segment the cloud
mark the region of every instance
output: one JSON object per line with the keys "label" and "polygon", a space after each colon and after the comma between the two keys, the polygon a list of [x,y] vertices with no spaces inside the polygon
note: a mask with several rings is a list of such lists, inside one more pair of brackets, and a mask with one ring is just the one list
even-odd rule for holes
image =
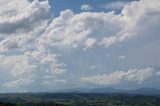
{"label": "cloud", "polygon": [[56,83],[60,84],[59,83],[65,84],[66,82],[66,80],[62,79],[58,79],[53,81],[44,80],[41,84],[46,86],[50,86],[50,84],[58,84]]}
{"label": "cloud", "polygon": [[[160,25],[157,22],[159,18],[159,9],[153,7],[152,4],[155,4],[158,8],[160,3],[155,0],[153,2],[141,0],[142,1],[135,1],[133,2],[129,5],[125,5],[120,14],[116,15],[113,11],[104,13],[104,12],[83,12],[79,14],[75,14],[70,10],[66,10],[62,12],[60,16],[53,20],[44,35],[45,36],[44,40],[47,40],[50,45],[51,46],[61,48],[77,48],[81,46],[86,44],[86,42],[85,42],[88,38],[92,38],[96,39],[98,45],[100,46],[109,47],[116,44],[122,43],[134,37],[141,36],[146,36],[147,32],[151,34],[151,32],[159,32],[157,31],[159,30],[150,28],[151,26],[155,27]],[[149,19],[153,18],[153,20]],[[44,43],[43,39],[41,39]]]}
{"label": "cloud", "polygon": [[[93,38],[100,42],[103,38],[107,36],[109,37],[111,33],[112,34],[116,34],[125,24],[124,25],[124,20],[119,16],[117,16],[113,13],[115,12],[106,13],[100,12],[102,13],[93,13],[89,12],[77,14],[72,14],[74,13],[70,10],[65,10],[67,11],[63,11],[59,17],[53,20],[49,27],[48,27],[46,32],[44,34],[45,37],[40,41],[43,42],[48,41],[47,44],[53,47],[57,47],[62,49],[69,48],[76,48],[82,45],[86,45],[86,43],[85,41],[89,38],[95,37]],[[69,15],[65,18],[61,15],[63,15],[65,14]]]}
{"label": "cloud", "polygon": [[160,71],[159,72],[158,70],[157,75],[160,76]]}
{"label": "cloud", "polygon": [[[157,38],[160,32],[158,28],[160,27],[159,19],[160,17],[160,4],[159,0],[152,0],[154,1],[146,0],[134,1],[129,4],[124,6],[119,14],[115,14],[115,11],[107,12],[83,12],[76,14],[71,10],[67,9],[67,10],[61,12],[59,17],[53,18],[51,13],[49,4],[47,0],[37,1],[39,0],[1,0],[0,3],[0,69],[0,84],[5,86],[11,89],[11,87],[23,88],[24,86],[31,89],[33,85],[38,87],[36,88],[41,88],[48,84],[48,87],[52,87],[56,84],[63,84],[67,82],[70,76],[74,73],[73,70],[78,70],[79,73],[75,76],[77,79],[79,74],[83,74],[78,69],[81,65],[81,71],[85,70],[85,67],[89,66],[94,62],[95,65],[105,67],[107,63],[112,64],[113,60],[108,60],[102,55],[106,55],[109,52],[116,52],[117,48],[121,44],[128,43],[129,40],[141,38],[145,37],[150,38]],[[128,72],[122,71],[117,71],[110,74],[99,75],[92,77],[86,78],[82,78],[87,82],[103,84],[113,84],[117,83],[122,80],[129,81],[134,81],[140,83],[151,76],[148,74],[152,74],[152,69],[146,69],[140,70],[136,69],[132,69]],[[119,49],[123,52],[123,49],[118,48]],[[98,60],[100,61],[91,61],[93,60]],[[100,82],[101,78],[102,76],[102,82]],[[73,71],[67,71],[68,69]],[[117,78],[113,77],[117,75]],[[3,76],[8,76],[6,78]],[[90,81],[93,79],[93,82]],[[82,50],[86,50],[85,52]]]}
{"label": "cloud", "polygon": [[128,2],[124,1],[114,1],[116,2],[107,3],[106,5],[100,6],[105,8],[108,9],[119,10],[124,9],[122,8],[130,3],[131,2],[126,1]]}
{"label": "cloud", "polygon": [[111,85],[120,84],[126,81],[130,81],[128,82],[132,81],[140,84],[141,83],[147,79],[155,75],[155,72],[153,68],[147,68],[145,69],[131,69],[127,71],[116,71],[112,73],[108,74],[99,75],[88,77],[81,78],[81,81],[88,83],[90,83],[98,85]]}
{"label": "cloud", "polygon": [[[1,9],[1,15],[0,20],[1,18],[0,25],[0,32],[3,33],[10,34],[14,32],[20,31],[21,32],[28,32],[28,31],[36,26],[41,25],[43,22],[44,20],[48,19],[48,16],[50,12],[50,7],[48,7],[48,2],[46,1],[40,2],[36,0],[31,3],[28,2],[30,1],[24,0],[20,1],[16,0],[15,1],[11,1],[5,4],[0,7]],[[4,8],[6,6],[9,8]],[[42,23],[41,22],[42,20]]]}
{"label": "cloud", "polygon": [[89,11],[93,9],[93,7],[89,5],[82,5],[81,8],[82,11]]}
{"label": "cloud", "polygon": [[[0,84],[3,85],[3,88],[6,87],[12,91],[15,91],[15,88],[19,90],[25,86],[26,88],[24,89],[26,89],[33,85],[37,85],[37,87],[41,87],[41,82],[43,82],[43,76],[45,76],[50,75],[50,79],[47,79],[48,81],[53,82],[59,80],[58,77],[64,74],[66,70],[63,63],[59,63],[57,54],[50,51],[47,45],[38,45],[39,38],[44,31],[45,31],[51,18],[52,20],[50,9],[50,7],[47,0],[41,2],[37,0],[32,1],[24,0],[19,1],[17,0],[11,0],[5,1],[7,0],[2,0],[0,3],[0,54],[2,55],[0,64],[1,74],[3,73],[8,76],[8,78],[4,77],[2,77]],[[66,16],[62,13],[62,17],[66,18],[68,16]],[[48,72],[45,71],[48,70]]]}
{"label": "cloud", "polygon": [[108,47],[112,45],[113,44],[118,42],[118,38],[115,36],[110,36],[112,37],[107,37],[103,38],[101,42],[100,41],[100,45],[105,45],[103,46]]}
{"label": "cloud", "polygon": [[14,81],[8,82],[3,84],[2,86],[8,89],[21,89],[19,88],[25,85],[28,85],[33,83],[33,80],[29,79],[19,79]]}
{"label": "cloud", "polygon": [[125,59],[127,57],[123,55],[122,56],[118,56],[117,59]]}
{"label": "cloud", "polygon": [[[5,69],[5,71],[9,77],[10,78],[4,78],[3,81],[4,83],[2,84],[3,86],[13,90],[23,88],[23,86],[28,85],[30,88],[31,84],[37,83],[37,87],[40,87],[42,82],[46,81],[50,82],[50,85],[48,86],[53,86],[53,83],[60,79],[58,77],[63,75],[66,71],[67,70],[63,67],[66,66],[62,63],[59,63],[59,62],[56,55],[49,54],[46,56],[39,56],[42,58],[33,57],[33,55],[31,54],[25,54],[27,55],[8,56],[2,57],[1,60],[0,67],[1,69]],[[2,70],[1,73],[3,73]],[[27,83],[22,83],[25,82]],[[61,80],[63,80],[62,78]],[[59,82],[60,84],[60,81]]]}
{"label": "cloud", "polygon": [[[26,49],[26,46],[29,47],[28,41],[29,42],[39,35],[45,29],[50,18],[51,17],[50,12],[50,6],[48,5],[48,1],[44,1],[40,2],[37,0],[30,2],[26,0],[20,0],[22,1],[17,0],[5,2],[3,5],[0,5],[0,29],[1,47],[1,52],[8,50],[8,49],[11,50],[17,49],[18,50],[17,48],[22,49]],[[3,1],[4,0],[0,1],[3,2]]]}
{"label": "cloud", "polygon": [[0,45],[1,45],[1,49],[0,47],[1,50],[0,51],[6,51],[15,49],[19,48],[19,45],[17,41],[15,40],[17,39],[5,39],[7,40],[3,40]]}
{"label": "cloud", "polygon": [[86,47],[84,49],[85,51],[88,47],[89,48],[95,45],[96,43],[96,39],[92,38],[88,38],[84,44]]}
{"label": "cloud", "polygon": [[17,61],[14,65],[11,72],[13,76],[18,77],[23,77],[23,78],[27,75],[29,75],[31,78],[32,73],[36,70],[37,66],[36,65],[32,65],[32,64],[28,62],[28,60],[24,58],[24,59]]}
{"label": "cloud", "polygon": [[98,68],[98,66],[94,65],[89,68],[90,70],[94,70]]}

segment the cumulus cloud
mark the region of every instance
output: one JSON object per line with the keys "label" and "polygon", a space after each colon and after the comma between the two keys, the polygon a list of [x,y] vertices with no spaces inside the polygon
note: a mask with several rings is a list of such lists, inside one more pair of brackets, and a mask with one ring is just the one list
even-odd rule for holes
{"label": "cumulus cloud", "polygon": [[[34,83],[39,83],[37,86],[40,86],[40,83],[44,80],[43,77],[44,76],[50,75],[50,79],[47,79],[51,82],[57,80],[58,80],[58,76],[62,75],[66,70],[63,63],[59,63],[57,54],[56,54],[51,51],[50,51],[48,47],[42,44],[43,45],[38,45],[39,38],[44,31],[45,31],[49,21],[52,19],[50,11],[50,7],[47,0],[45,1],[41,1],[41,2],[37,0],[32,1],[24,0],[19,1],[17,0],[11,0],[5,1],[7,0],[2,0],[0,3],[0,52],[2,55],[0,66],[1,70],[6,70],[5,71],[5,73],[11,78],[7,78],[3,79],[3,83],[1,82],[2,87],[5,87],[12,90],[17,89],[23,88],[23,86],[29,86]],[[63,17],[66,18],[66,16],[62,14]],[[42,78],[38,78],[42,76],[43,74]],[[48,70],[48,72],[45,71]],[[0,72],[3,73],[2,71]]]}
{"label": "cumulus cloud", "polygon": [[16,56],[3,56],[3,58],[1,58],[0,69],[1,69],[0,71],[2,75],[0,76],[2,77],[4,72],[7,73],[7,77],[5,76],[3,80],[4,83],[2,84],[1,88],[14,89],[20,89],[20,87],[27,85],[29,85],[33,83],[34,81],[33,77],[35,76],[34,73],[36,70],[36,66],[32,64],[29,63],[27,57],[25,57],[22,55],[18,55]]}
{"label": "cumulus cloud", "polygon": [[12,50],[20,47],[19,46],[19,45],[17,41],[15,40],[17,39],[5,39],[7,40],[3,40],[1,43],[1,46],[0,51],[5,51]]}
{"label": "cumulus cloud", "polygon": [[[37,0],[32,1],[34,2],[30,2],[26,0],[20,0],[22,1],[17,0],[5,2],[4,4],[0,5],[0,34],[1,42],[4,42],[2,43],[1,44],[1,52],[5,51],[9,49],[25,48],[25,46],[28,46],[28,42],[33,39],[37,36],[45,29],[51,15],[50,14],[50,8],[48,4],[48,1],[44,1],[40,2]],[[4,0],[0,1],[3,2],[3,1]]]}
{"label": "cumulus cloud", "polygon": [[[53,20],[47,29],[47,30],[44,35],[45,37],[41,39],[41,43],[42,42],[48,43],[51,46],[61,48],[76,48],[82,45],[86,45],[86,40],[93,37],[97,42],[98,45],[101,46],[109,47],[115,44],[118,44],[136,36],[144,36],[148,33],[155,32],[156,28],[154,31],[150,29],[151,26],[156,27],[157,25],[157,21],[159,18],[159,9],[153,7],[152,4],[155,4],[158,8],[160,3],[156,0],[152,1],[146,0],[140,0],[142,1],[137,1],[133,2],[129,5],[124,6],[121,13],[117,15],[113,12],[106,12],[108,13],[100,12],[86,12],[78,14],[74,14],[71,10],[66,10],[62,12],[61,12],[60,16]],[[47,40],[49,42],[44,42]],[[153,18],[153,20],[149,19]],[[148,29],[150,30],[145,30]]]}
{"label": "cumulus cloud", "polygon": [[[64,75],[67,71],[66,67],[70,63],[63,63],[62,58],[65,58],[68,62],[66,51],[67,50],[71,52],[78,49],[83,50],[93,49],[95,53],[99,51],[99,49],[107,50],[114,45],[126,42],[130,39],[142,36],[152,36],[157,37],[159,33],[160,22],[159,24],[160,14],[160,4],[159,0],[145,0],[135,1],[125,6],[119,14],[115,14],[114,11],[108,12],[84,12],[76,14],[71,10],[67,9],[67,10],[61,12],[59,17],[53,18],[51,14],[49,4],[47,0],[37,1],[39,0],[1,0],[0,3],[0,60],[0,69],[6,71],[0,72],[11,77],[9,78],[0,80],[0,84],[9,88],[17,86],[17,87],[21,87],[25,85],[37,84],[37,86],[47,85],[52,86],[56,83],[56,84],[63,83],[63,84],[67,82],[67,80],[59,77]],[[121,80],[130,81],[143,82],[147,78],[155,72],[150,68],[140,70],[136,69],[132,69],[127,72],[123,71],[117,71],[110,74],[99,75],[92,77],[82,79],[87,82],[103,84],[103,83],[107,85],[112,83],[114,84]],[[84,54],[91,56],[92,53],[89,51],[85,51]],[[105,65],[103,61],[104,57],[101,60],[102,65]],[[87,60],[83,60],[78,63],[81,64]],[[88,10],[88,6],[84,6],[85,10]],[[119,76],[117,78],[111,79],[115,76]],[[75,59],[73,54],[73,57],[69,57]],[[100,81],[102,78],[102,82]]]}
{"label": "cumulus cloud", "polygon": [[11,73],[12,73],[13,76],[18,77],[24,77],[24,74],[26,76],[27,75],[31,76],[32,74],[36,69],[36,65],[33,65],[27,61],[28,60],[24,58],[24,59],[17,61],[14,65]]}
{"label": "cumulus cloud", "polygon": [[[50,86],[52,86],[51,84],[53,84],[56,80],[60,80],[57,78],[62,75],[66,72],[65,65],[64,63],[60,63],[57,58],[58,58],[58,55],[57,54],[49,53],[43,53],[45,52],[47,51],[35,51],[27,54],[30,58],[31,56],[33,60],[34,59],[35,62],[39,69],[39,70],[43,71],[41,73],[43,73],[43,77],[42,75],[43,78],[41,79],[43,84],[44,81],[49,83],[50,82]],[[40,72],[37,72],[36,74],[38,78],[39,76]]]}
{"label": "cumulus cloud", "polygon": [[98,85],[113,85],[123,83],[125,81],[133,81],[137,83],[141,83],[146,80],[146,79],[151,77],[154,76],[156,72],[155,72],[153,68],[148,68],[144,69],[131,69],[127,71],[116,71],[112,73],[108,74],[99,75],[88,77],[81,78],[81,81],[88,83],[90,83]]}
{"label": "cumulus cloud", "polygon": [[93,9],[93,7],[89,5],[82,5],[81,8],[82,11],[89,11]]}
{"label": "cumulus cloud", "polygon": [[[18,31],[22,32],[26,32],[35,27],[42,24],[43,22],[44,20],[48,19],[49,12],[48,1],[40,2],[36,0],[31,3],[28,2],[30,1],[24,0],[20,0],[22,1],[14,0],[16,1],[11,1],[3,5],[1,5],[1,15],[0,20],[1,18],[0,25],[0,31],[1,33],[5,33],[9,34]],[[9,8],[6,8],[7,7]],[[42,20],[42,23],[41,22]]]}
{"label": "cumulus cloud", "polygon": [[[74,14],[71,10],[65,10],[67,11],[63,11],[59,17],[53,20],[49,27],[48,26],[47,30],[44,35],[45,37],[40,41],[42,42],[49,43],[47,44],[53,47],[64,48],[76,48],[82,45],[86,45],[85,41],[89,38],[87,37],[91,38],[93,37],[100,42],[104,37],[108,36],[108,37],[112,34],[116,34],[125,24],[124,25],[124,20],[119,16],[115,15],[114,12],[106,13],[100,12],[102,13],[95,13],[87,12],[78,14]],[[66,17],[67,18],[62,17],[65,15]],[[45,42],[46,40],[49,42]],[[67,14],[67,17],[66,15],[64,14]]]}
{"label": "cumulus cloud", "polygon": [[[41,86],[41,82],[42,83],[45,81],[50,82],[50,86],[54,86],[52,84],[58,80],[60,80],[58,77],[64,74],[66,70],[65,67],[64,69],[65,64],[61,63],[57,60],[57,56],[53,54],[49,54],[46,56],[40,56],[41,58],[31,56],[33,55],[31,54],[24,54],[26,55],[5,56],[1,58],[0,68],[3,69],[8,72],[9,73],[7,73],[11,80],[8,80],[8,78],[3,79],[4,83],[3,84],[2,83],[3,87],[8,87],[6,88],[11,89],[12,86],[14,90],[15,89],[19,88],[19,89],[25,85],[31,86],[31,84],[36,83],[37,83],[37,86]],[[63,80],[62,78],[61,80]],[[60,81],[59,82],[60,84]]]}
{"label": "cumulus cloud", "polygon": [[96,43],[96,39],[92,38],[88,38],[84,44],[86,47],[84,49],[85,51],[88,47],[89,48],[95,45]]}
{"label": "cumulus cloud", "polygon": [[107,37],[103,38],[101,42],[100,41],[100,45],[105,45],[103,46],[108,47],[112,45],[113,44],[118,42],[118,38],[115,36],[110,36],[112,37]]}

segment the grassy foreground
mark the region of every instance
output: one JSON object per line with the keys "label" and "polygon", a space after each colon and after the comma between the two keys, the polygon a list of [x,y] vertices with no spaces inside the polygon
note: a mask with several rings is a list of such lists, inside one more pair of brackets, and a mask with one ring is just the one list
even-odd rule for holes
{"label": "grassy foreground", "polygon": [[23,94],[0,94],[0,106],[160,106],[160,97],[158,96],[151,96],[133,95],[114,94],[113,94],[87,93],[27,93]]}

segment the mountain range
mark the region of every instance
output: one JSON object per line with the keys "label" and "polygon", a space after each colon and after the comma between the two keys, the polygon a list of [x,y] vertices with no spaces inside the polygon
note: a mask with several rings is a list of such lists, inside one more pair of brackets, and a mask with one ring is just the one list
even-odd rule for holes
{"label": "mountain range", "polygon": [[134,89],[118,89],[110,87],[106,88],[81,88],[67,89],[54,91],[57,93],[61,92],[64,93],[98,93],[113,94],[124,94],[139,95],[160,95],[160,89],[152,88],[146,88],[146,87]]}

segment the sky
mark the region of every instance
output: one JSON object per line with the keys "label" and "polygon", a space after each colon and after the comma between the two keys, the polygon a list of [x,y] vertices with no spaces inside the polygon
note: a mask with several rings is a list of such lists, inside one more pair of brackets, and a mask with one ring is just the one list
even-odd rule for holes
{"label": "sky", "polygon": [[131,89],[145,87],[156,88],[160,88],[160,47],[159,49],[160,41],[160,1],[158,0],[81,0],[1,0],[0,3],[0,92],[28,92],[49,91],[53,91],[62,89],[79,88],[90,88],[111,87],[125,89]]}

